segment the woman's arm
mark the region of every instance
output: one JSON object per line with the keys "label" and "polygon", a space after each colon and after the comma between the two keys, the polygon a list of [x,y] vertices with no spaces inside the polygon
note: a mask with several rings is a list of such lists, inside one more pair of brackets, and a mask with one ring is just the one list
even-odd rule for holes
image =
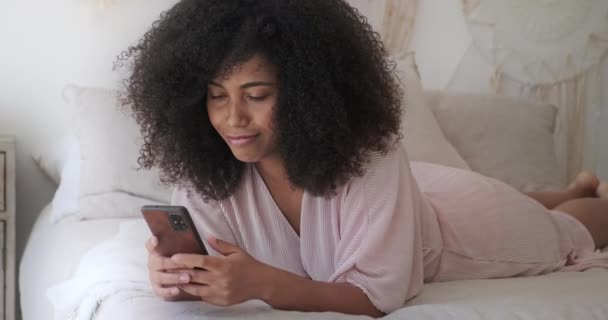
{"label": "woman's arm", "polygon": [[273,307],[278,309],[317,312],[331,311],[349,314],[361,314],[373,317],[379,317],[384,316],[384,313],[378,310],[370,301],[366,294],[359,287],[345,283],[333,283],[316,281],[301,277],[286,271],[268,266],[267,273],[263,275],[266,285],[261,288],[260,298]]}
{"label": "woman's arm", "polygon": [[176,254],[169,259],[180,268],[186,268],[185,272],[189,277],[189,283],[177,285],[182,290],[191,295],[200,297],[204,302],[221,306],[229,306],[253,299],[263,300],[274,308],[287,310],[320,312],[329,311],[352,314],[361,314],[377,317],[384,316],[370,301],[366,294],[360,288],[344,283],[321,282],[311,280],[258,261],[237,246],[218,239],[210,238],[208,242],[216,251],[224,256],[208,256],[189,254]]}

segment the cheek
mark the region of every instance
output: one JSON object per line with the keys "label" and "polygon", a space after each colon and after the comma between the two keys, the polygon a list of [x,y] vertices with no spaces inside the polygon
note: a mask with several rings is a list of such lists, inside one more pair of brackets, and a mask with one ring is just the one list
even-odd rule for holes
{"label": "cheek", "polygon": [[277,127],[275,111],[274,107],[268,109],[261,115],[260,116],[260,120],[263,124],[266,130],[269,140],[270,143],[274,143],[277,138],[277,135],[279,135]]}
{"label": "cheek", "polygon": [[214,111],[209,108],[208,107],[207,112],[209,121],[213,127],[217,130],[220,124],[219,121],[220,116],[219,115],[216,111]]}
{"label": "cheek", "polygon": [[269,108],[269,109],[266,113],[264,117],[265,117],[266,125],[268,128],[274,131],[274,129],[276,126],[276,120],[277,122],[275,111],[276,113],[276,106],[273,106]]}

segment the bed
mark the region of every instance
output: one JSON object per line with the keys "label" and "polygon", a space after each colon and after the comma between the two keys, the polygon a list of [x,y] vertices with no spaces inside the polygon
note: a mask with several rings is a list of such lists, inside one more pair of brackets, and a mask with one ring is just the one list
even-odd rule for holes
{"label": "bed", "polygon": [[[386,319],[606,319],[608,315],[608,270],[592,269],[581,273],[556,273],[541,277],[491,280],[463,281],[427,284],[421,295],[407,303],[407,307],[387,316]],[[78,270],[81,257],[95,247],[115,240],[121,225],[135,227],[139,219],[114,219],[83,221],[69,220],[56,224],[50,223],[50,207],[46,207],[37,222],[22,263],[21,292],[23,319],[53,319],[47,315],[55,313],[44,289],[71,278]],[[161,319],[174,318],[183,319],[248,318],[271,319],[349,319],[354,317],[333,313],[319,313],[311,314],[273,310],[262,302],[255,301],[229,308],[217,308],[194,302],[171,303],[162,301],[149,293],[125,290],[116,292],[106,297],[89,312],[90,317],[80,317],[84,319]],[[142,245],[135,240],[132,245]],[[44,266],[44,272],[40,272],[40,266]],[[100,269],[106,266],[101,264]]]}
{"label": "bed", "polygon": [[[306,313],[275,310],[258,300],[227,308],[214,307],[200,302],[165,302],[153,295],[147,280],[144,241],[150,235],[137,209],[144,204],[167,203],[171,189],[158,183],[158,172],[134,170],[138,152],[138,130],[132,119],[117,107],[117,93],[112,90],[71,85],[64,90],[66,106],[77,120],[72,134],[56,144],[35,153],[34,157],[42,169],[59,184],[52,202],[40,213],[27,244],[20,266],[20,292],[23,320],[58,319],[233,319],[245,317],[256,319],[345,319],[365,318],[333,313]],[[556,107],[503,97],[423,91],[415,71],[414,54],[400,63],[400,76],[409,102],[404,123],[405,144],[412,159],[439,163],[474,170],[502,180],[521,190],[538,190],[564,187],[566,180],[555,156],[555,129]],[[394,319],[608,319],[608,270],[596,268],[576,273],[555,273],[537,277],[449,282],[426,284],[420,295],[404,304],[403,308],[384,317]]]}

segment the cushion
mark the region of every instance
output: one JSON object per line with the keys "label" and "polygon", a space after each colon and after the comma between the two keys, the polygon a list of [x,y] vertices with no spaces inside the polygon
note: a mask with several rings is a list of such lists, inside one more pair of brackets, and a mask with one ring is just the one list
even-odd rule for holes
{"label": "cushion", "polygon": [[61,170],[60,182],[52,200],[50,218],[52,223],[56,223],[65,217],[77,214],[79,209],[78,198],[79,194],[81,158],[80,157],[80,146],[76,138],[72,137],[73,139],[71,144],[64,155],[65,161]]}
{"label": "cushion", "polygon": [[77,141],[73,135],[65,135],[52,143],[38,148],[34,147],[32,151],[32,157],[35,162],[51,180],[57,184],[59,184],[61,179],[61,172],[67,161],[67,158],[69,151]]}
{"label": "cushion", "polygon": [[410,160],[430,162],[463,169],[470,169],[467,164],[452,145],[445,137],[431,110],[428,108],[424,91],[421,84],[420,78],[415,60],[415,55],[412,51],[395,58],[397,65],[396,70],[397,76],[402,86],[404,93],[404,99],[402,124],[402,128],[401,132],[404,137],[403,144],[404,142]]}
{"label": "cushion", "polygon": [[446,137],[456,148],[473,170],[498,179],[524,191],[536,191],[560,188],[565,185],[565,176],[559,167],[555,152],[554,133],[557,109],[551,104],[538,104],[525,100],[503,96],[437,92],[429,93],[430,105]]}
{"label": "cushion", "polygon": [[134,217],[140,215],[140,208],[144,205],[159,205],[167,203],[155,201],[149,199],[136,196],[123,192],[106,192],[99,194],[89,195],[79,200],[80,172],[81,165],[80,152],[80,147],[77,140],[74,140],[74,144],[69,148],[68,153],[64,156],[65,163],[61,171],[60,182],[51,203],[51,208],[49,216],[52,223],[56,223],[69,216],[76,216],[77,219],[82,220],[123,217]]}
{"label": "cushion", "polygon": [[[150,204],[166,203],[170,201],[172,189],[160,182],[160,171],[156,167],[149,170],[140,169],[137,161],[140,153],[140,148],[143,140],[139,131],[139,127],[128,111],[120,105],[118,92],[111,89],[82,87],[74,85],[68,85],[63,92],[68,104],[74,106],[76,123],[74,132],[79,143],[80,153],[80,173],[78,189],[79,217],[85,219],[139,215],[131,210],[112,210],[111,212],[87,211],[87,208],[92,208],[91,203],[96,203],[102,199],[117,202],[107,204],[108,208],[116,208],[128,196],[143,198]],[[117,193],[124,193],[119,197]]]}

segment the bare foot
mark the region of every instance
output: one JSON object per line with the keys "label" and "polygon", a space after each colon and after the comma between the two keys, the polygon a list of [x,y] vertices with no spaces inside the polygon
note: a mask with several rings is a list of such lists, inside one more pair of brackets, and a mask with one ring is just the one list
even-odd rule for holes
{"label": "bare foot", "polygon": [[[574,179],[567,188],[569,190],[575,194],[577,198],[590,197],[595,197],[599,196],[599,188],[600,182],[598,178],[592,173],[588,171],[581,171]],[[602,190],[608,188],[607,184]],[[608,190],[604,190],[607,192],[606,196],[608,196]]]}
{"label": "bare foot", "polygon": [[608,199],[608,181],[604,181],[600,182],[596,190],[596,193],[598,197],[604,199]]}

